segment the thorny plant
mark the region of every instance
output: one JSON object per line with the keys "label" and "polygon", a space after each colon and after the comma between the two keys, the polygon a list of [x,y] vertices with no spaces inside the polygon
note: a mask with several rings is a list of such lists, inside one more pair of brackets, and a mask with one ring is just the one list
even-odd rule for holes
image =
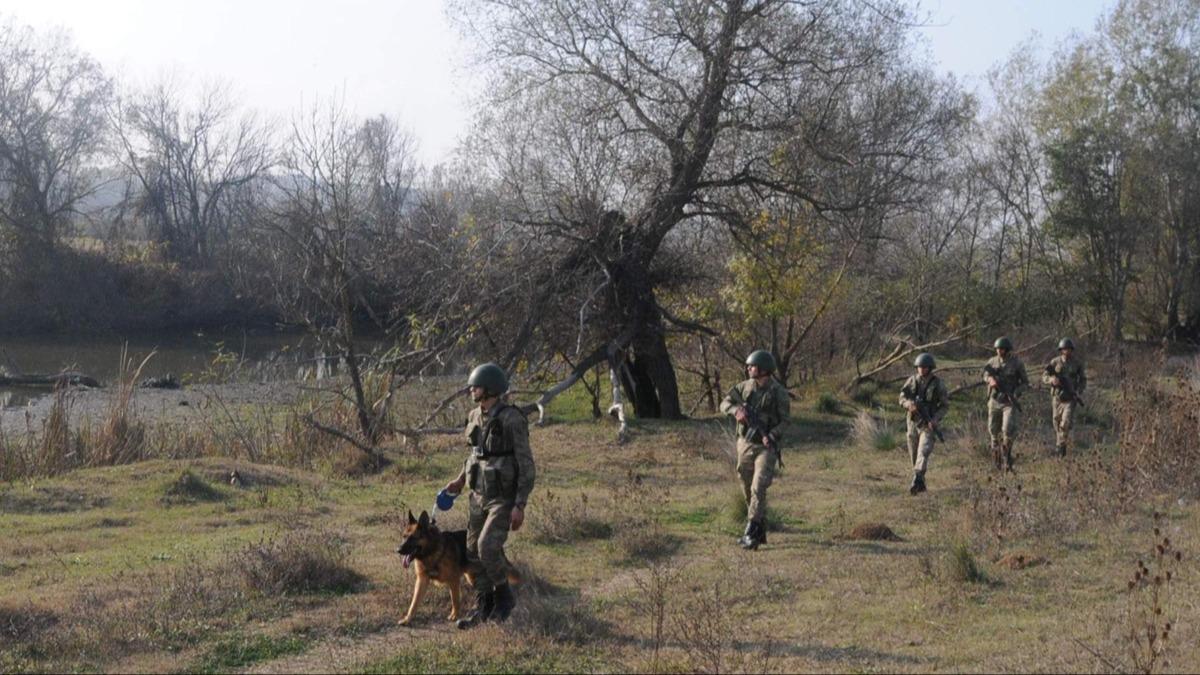
{"label": "thorny plant", "polygon": [[1172,586],[1182,559],[1182,552],[1173,547],[1170,537],[1164,534],[1162,529],[1163,515],[1157,512],[1154,515],[1154,547],[1149,567],[1139,558],[1133,575],[1127,583],[1127,649],[1129,661],[1135,671],[1148,674],[1160,671],[1170,665],[1167,659],[1172,629],[1171,602]]}
{"label": "thorny plant", "polygon": [[1153,515],[1152,546],[1148,566],[1144,558],[1139,558],[1134,562],[1132,575],[1127,578],[1124,591],[1126,596],[1122,630],[1120,634],[1122,654],[1112,654],[1093,647],[1078,639],[1073,641],[1088,652],[1104,667],[1114,672],[1136,672],[1148,675],[1164,671],[1170,667],[1169,655],[1175,622],[1172,610],[1172,587],[1179,579],[1178,573],[1183,561],[1183,554],[1165,532],[1165,516],[1156,511]]}

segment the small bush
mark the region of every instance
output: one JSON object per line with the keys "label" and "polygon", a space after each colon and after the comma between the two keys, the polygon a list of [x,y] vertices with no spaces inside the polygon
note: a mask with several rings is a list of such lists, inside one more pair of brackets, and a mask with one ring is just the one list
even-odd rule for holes
{"label": "small bush", "polygon": [[161,501],[166,504],[177,504],[218,501],[226,498],[225,493],[211,485],[205,480],[188,469],[183,471],[180,476],[166,487]]}
{"label": "small bush", "polygon": [[257,543],[249,546],[233,556],[233,566],[248,587],[268,596],[278,596],[299,593],[325,592],[342,593],[354,592],[363,588],[366,580],[362,575],[347,565],[349,547],[341,538],[324,531],[302,530],[288,533],[281,538]]}
{"label": "small bush", "polygon": [[608,518],[595,512],[590,504],[587,494],[582,494],[576,499],[565,498],[549,491],[540,498],[539,517],[531,522],[531,538],[534,543],[545,544],[558,544],[597,539],[607,539],[613,536],[613,527]]}
{"label": "small bush", "polygon": [[850,395],[851,400],[862,406],[869,407],[876,407],[877,403],[876,399],[879,389],[878,385],[871,383],[863,383],[852,391]]}
{"label": "small bush", "polygon": [[558,644],[585,645],[590,644],[608,634],[610,626],[597,616],[577,594],[566,591],[543,579],[527,566],[518,565],[522,583],[515,591],[518,595],[518,604],[509,625],[514,632],[524,635],[545,638]]}
{"label": "small bush", "polygon": [[[746,525],[748,505],[741,487],[737,486],[730,490],[723,510],[727,521],[731,525],[739,528]],[[768,505],[766,516],[766,526],[768,532],[777,532],[784,530],[784,518],[778,510]]]}
{"label": "small bush", "polygon": [[59,619],[55,613],[30,605],[18,606],[0,605],[0,649],[6,649],[13,646],[30,642],[58,623]]}
{"label": "small bush", "polygon": [[839,407],[839,401],[832,393],[826,392],[822,392],[816,400],[814,408],[818,413],[833,414],[838,413]]}
{"label": "small bush", "polygon": [[861,450],[892,451],[902,443],[902,437],[898,430],[894,430],[884,421],[878,420],[867,411],[860,411],[856,417],[851,427],[851,437],[856,447]]}
{"label": "small bush", "polygon": [[389,461],[379,453],[369,453],[357,447],[346,445],[336,452],[333,458],[333,470],[336,474],[351,478],[357,478],[377,474],[389,465]]}
{"label": "small bush", "polygon": [[979,566],[973,553],[968,543],[960,540],[953,545],[946,558],[946,568],[948,577],[955,581],[967,583],[981,583],[987,581],[987,577]]}

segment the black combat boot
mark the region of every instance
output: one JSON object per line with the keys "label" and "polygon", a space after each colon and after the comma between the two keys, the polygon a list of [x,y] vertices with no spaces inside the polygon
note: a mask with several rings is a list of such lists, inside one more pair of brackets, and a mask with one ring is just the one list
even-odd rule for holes
{"label": "black combat boot", "polygon": [[459,630],[464,630],[472,628],[491,619],[496,606],[496,592],[491,589],[481,589],[476,591],[476,606],[466,617],[457,621],[456,626]]}
{"label": "black combat boot", "polygon": [[757,530],[757,538],[759,544],[767,544],[767,527],[765,521],[764,521],[758,525]]}
{"label": "black combat boot", "polygon": [[992,448],[994,462],[996,471],[1000,471],[1003,470],[1003,455],[1001,445],[993,443]]}
{"label": "black combat boot", "polygon": [[923,475],[916,473],[915,472],[909,489],[910,495],[916,495],[926,491],[926,488]]}
{"label": "black combat boot", "polygon": [[1056,447],[1056,454],[1060,457],[1065,457],[1067,453],[1067,447],[1065,444],[1061,444]]}
{"label": "black combat boot", "polygon": [[497,586],[494,592],[494,607],[491,617],[491,621],[503,622],[509,617],[516,604],[515,596],[512,591],[509,585],[506,583]]}
{"label": "black combat boot", "polygon": [[1014,472],[1014,459],[1012,451],[1012,444],[1007,442],[1004,446],[1004,450],[1005,470],[1010,473]]}

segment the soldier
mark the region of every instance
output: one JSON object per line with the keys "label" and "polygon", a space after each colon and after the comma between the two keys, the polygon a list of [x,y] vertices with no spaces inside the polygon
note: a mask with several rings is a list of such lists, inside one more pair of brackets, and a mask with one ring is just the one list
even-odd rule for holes
{"label": "soldier", "polygon": [[488,620],[505,621],[515,606],[515,598],[507,581],[508,566],[503,549],[510,530],[519,530],[524,520],[524,509],[535,482],[535,467],[529,442],[527,420],[519,409],[502,401],[501,397],[508,389],[508,377],[497,364],[487,363],[475,368],[469,376],[468,385],[471,397],[479,405],[469,412],[465,435],[472,450],[461,473],[445,487],[449,493],[460,493],[465,486],[470,488],[467,551],[472,565],[480,570],[474,581],[477,599],[475,609],[456,625],[461,629],[470,628]]}
{"label": "soldier", "polygon": [[906,381],[900,391],[899,402],[907,411],[907,441],[913,468],[913,478],[909,490],[913,496],[927,490],[924,477],[933,448],[935,435],[940,436],[939,425],[949,407],[948,392],[944,384],[932,371],[937,367],[934,357],[928,353],[921,353],[913,363],[917,372]]}
{"label": "soldier", "polygon": [[779,456],[780,427],[789,415],[789,399],[787,389],[771,376],[776,369],[775,359],[768,351],[758,350],[751,353],[745,361],[749,378],[733,387],[720,405],[722,412],[737,418],[737,468],[747,505],[747,523],[745,531],[739,542],[744,549],[753,550],[766,543],[766,492],[772,481]]}
{"label": "soldier", "polygon": [[1052,418],[1056,435],[1056,453],[1060,456],[1065,456],[1067,452],[1076,404],[1082,404],[1082,395],[1087,383],[1084,366],[1078,358],[1074,357],[1075,346],[1071,338],[1062,338],[1058,344],[1059,356],[1054,358],[1046,367],[1042,379],[1043,383],[1051,386]]}
{"label": "soldier", "polygon": [[1009,337],[1001,337],[994,342],[996,356],[989,360],[984,368],[984,382],[989,387],[988,422],[994,461],[997,469],[1013,470],[1013,445],[1018,428],[1021,409],[1019,397],[1029,385],[1026,369],[1018,357],[1012,353],[1013,345]]}

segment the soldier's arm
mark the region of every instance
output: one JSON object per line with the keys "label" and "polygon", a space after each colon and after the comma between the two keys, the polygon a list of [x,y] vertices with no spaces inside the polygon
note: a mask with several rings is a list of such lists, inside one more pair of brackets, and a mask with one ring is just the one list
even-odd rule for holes
{"label": "soldier's arm", "polygon": [[741,394],[740,385],[735,385],[721,402],[720,407],[721,412],[727,415],[733,415],[738,408],[745,404]]}
{"label": "soldier's arm", "polygon": [[937,384],[937,407],[932,413],[932,418],[935,423],[940,423],[941,419],[945,416],[948,411],[949,405],[949,392],[944,382],[938,377]]}
{"label": "soldier's arm", "polygon": [[777,397],[776,412],[779,421],[767,432],[776,442],[780,440],[782,426],[787,421],[790,414],[790,397],[786,388],[781,385],[778,387],[779,393]]}
{"label": "soldier's arm", "polygon": [[1054,364],[1053,361],[1043,370],[1042,381],[1043,384],[1052,386],[1052,381],[1055,377],[1054,370]]}
{"label": "soldier's arm", "polygon": [[899,404],[902,408],[907,408],[907,403],[915,398],[912,391],[913,378],[910,377],[900,389],[898,400]]}
{"label": "soldier's arm", "polygon": [[536,477],[536,469],[529,440],[528,424],[523,414],[515,411],[506,422],[504,429],[513,450],[518,469],[518,482],[515,503],[522,506],[526,503],[533,489]]}
{"label": "soldier's arm", "polygon": [[1024,363],[1019,361],[1017,371],[1017,380],[1013,390],[1014,395],[1019,395],[1026,389],[1029,387],[1030,383]]}

